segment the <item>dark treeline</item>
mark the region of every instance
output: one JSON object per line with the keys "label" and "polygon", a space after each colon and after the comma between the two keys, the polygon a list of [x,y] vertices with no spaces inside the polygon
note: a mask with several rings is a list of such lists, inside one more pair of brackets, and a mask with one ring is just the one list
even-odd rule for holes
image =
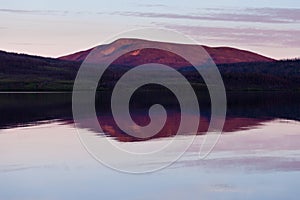
{"label": "dark treeline", "polygon": [[[0,91],[71,91],[73,87],[73,83],[81,63],[77,62],[62,61],[57,59],[34,56],[30,56],[22,54],[10,53],[0,51]],[[220,65],[218,67],[224,81],[225,86],[227,90],[300,90],[300,59],[295,59],[291,60],[285,60],[273,62],[245,63],[226,64]],[[204,83],[193,67],[186,67],[179,70],[192,82],[193,86],[200,89],[204,87]],[[126,71],[120,66],[109,69],[107,75],[101,89],[109,88],[115,80]]]}
{"label": "dark treeline", "polygon": [[7,53],[0,50],[0,91],[32,91],[55,90],[60,90],[64,91],[68,90],[72,90],[73,84],[75,78],[80,65],[80,63],[61,61],[56,59],[50,58],[46,58],[35,56],[23,55],[25,54]]}

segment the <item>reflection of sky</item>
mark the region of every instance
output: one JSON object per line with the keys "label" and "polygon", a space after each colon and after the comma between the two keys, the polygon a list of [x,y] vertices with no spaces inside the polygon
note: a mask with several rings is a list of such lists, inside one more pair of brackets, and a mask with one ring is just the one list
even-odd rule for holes
{"label": "reflection of sky", "polygon": [[195,38],[199,43],[214,46],[232,46],[250,50],[277,58],[298,57],[300,42],[298,35],[300,30],[300,2],[293,0],[283,1],[275,0],[253,1],[247,0],[242,2],[235,0],[191,1],[187,3],[183,1],[153,1],[145,3],[136,0],[128,1],[98,1],[92,0],[75,2],[68,0],[63,1],[53,0],[44,0],[40,1],[32,0],[25,1],[7,0],[0,0],[0,15],[1,19],[0,30],[1,49],[50,56],[57,56],[91,47],[112,36],[128,29],[153,26],[164,27],[180,31]]}
{"label": "reflection of sky", "polygon": [[[208,158],[202,161],[197,161],[197,151],[204,136],[199,136],[196,142],[181,160],[170,167],[152,174],[136,175],[123,174],[104,167],[91,158],[81,145],[76,135],[76,131],[72,125],[60,125],[56,123],[32,127],[7,129],[0,132],[0,199],[46,199],[82,199],[86,198],[91,199],[235,199],[296,199],[300,194],[298,189],[300,177],[300,156],[299,122],[275,120],[271,122],[267,122],[253,129],[224,134],[213,151]],[[147,141],[146,144],[155,146],[164,140]],[[124,143],[124,145],[131,145],[134,143]]]}

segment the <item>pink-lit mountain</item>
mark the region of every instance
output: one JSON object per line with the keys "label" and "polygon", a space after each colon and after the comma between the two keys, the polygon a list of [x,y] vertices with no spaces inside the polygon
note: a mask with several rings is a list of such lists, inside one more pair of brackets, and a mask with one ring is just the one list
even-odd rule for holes
{"label": "pink-lit mountain", "polygon": [[[179,67],[183,67],[189,65],[184,59],[176,58],[173,53],[160,50],[146,49],[141,48],[145,44],[150,44],[160,49],[173,49],[182,53],[194,56],[199,56],[199,49],[204,48],[214,61],[217,64],[241,63],[258,62],[271,62],[275,60],[249,51],[248,51],[227,47],[212,47],[196,45],[184,44],[180,44],[160,42],[137,39],[119,39],[109,44],[100,45],[97,49],[97,53],[96,57],[98,62],[102,63],[108,62],[115,55],[121,51],[126,52],[127,49],[137,49],[139,50],[128,53],[117,60],[114,64],[127,65],[134,65],[136,66],[140,64],[147,63],[147,61],[157,61],[164,64],[171,65]],[[89,50],[82,51],[58,58],[62,60],[73,61],[83,61],[91,51],[93,49],[87,49]],[[205,62],[203,55],[202,56],[203,58],[200,57],[199,60],[203,60]]]}

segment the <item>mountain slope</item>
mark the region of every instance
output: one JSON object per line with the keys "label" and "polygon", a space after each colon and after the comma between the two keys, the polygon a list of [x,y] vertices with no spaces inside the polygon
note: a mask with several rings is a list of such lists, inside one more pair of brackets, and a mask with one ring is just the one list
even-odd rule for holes
{"label": "mountain slope", "polygon": [[[205,63],[205,55],[199,55],[199,52],[204,48],[206,51],[212,58],[216,64],[242,63],[249,62],[270,62],[275,60],[252,52],[228,47],[210,47],[197,45],[181,44],[169,43],[152,41],[136,39],[119,39],[109,44],[101,45],[97,47],[97,62],[101,63],[101,62],[105,63],[109,61],[112,57],[118,53],[123,52],[128,52],[127,49],[137,49],[137,51],[132,52],[123,56],[115,64],[128,65],[136,65],[141,64],[138,62],[144,63],[148,60],[157,60],[162,61],[166,64],[184,67],[189,65],[186,61],[178,59],[174,59],[171,52],[161,51],[154,51],[150,49],[143,49],[143,45],[149,45],[154,46],[158,49],[167,49],[176,50],[173,52],[182,52],[182,54],[186,54],[197,57]],[[82,62],[93,49],[88,49],[90,50],[83,51],[68,55],[60,57],[59,60],[76,61]],[[143,62],[140,62],[142,58]]]}

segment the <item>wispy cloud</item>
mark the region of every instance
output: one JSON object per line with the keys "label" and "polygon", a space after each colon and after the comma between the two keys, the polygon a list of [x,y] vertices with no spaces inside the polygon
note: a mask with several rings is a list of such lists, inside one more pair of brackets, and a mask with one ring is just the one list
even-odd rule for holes
{"label": "wispy cloud", "polygon": [[29,14],[46,15],[64,15],[69,14],[69,11],[65,11],[51,10],[28,10],[12,9],[0,9],[0,12],[8,13],[21,14]]}
{"label": "wispy cloud", "polygon": [[256,8],[247,8],[242,10],[224,9],[202,9],[198,12],[187,14],[170,13],[154,12],[118,12],[110,13],[117,15],[137,17],[155,18],[178,19],[201,20],[223,21],[242,22],[248,22],[271,23],[291,23],[300,22],[300,9],[294,9]]}
{"label": "wispy cloud", "polygon": [[21,14],[39,15],[43,15],[60,16],[64,16],[72,14],[81,15],[93,15],[98,14],[96,15],[102,14],[106,14],[102,12],[98,12],[80,11],[76,11],[58,10],[30,10],[12,9],[0,9],[0,13],[4,13]]}
{"label": "wispy cloud", "polygon": [[[71,14],[88,14],[86,15],[102,14],[115,15],[133,17],[153,18],[164,19],[174,19],[193,20],[216,21],[243,22],[268,23],[300,23],[300,8],[256,8],[234,9],[226,9],[206,8],[204,9],[198,9],[191,13],[180,14],[178,13],[156,12],[127,11],[107,12],[91,12],[81,11],[77,12],[58,10],[32,10],[4,9],[0,9],[0,12],[20,14],[50,15],[62,15],[60,16]],[[156,7],[166,8],[167,6],[163,4],[138,4],[138,6],[143,7],[147,7],[151,8]]]}
{"label": "wispy cloud", "polygon": [[255,14],[255,13],[262,16],[269,16],[275,18],[280,19],[284,21],[295,22],[299,22],[300,20],[300,9],[298,8],[249,8],[244,10],[247,12],[250,12]]}
{"label": "wispy cloud", "polygon": [[143,4],[142,3],[137,5],[140,7],[155,8],[164,8],[169,7],[167,5],[163,4],[147,4],[149,3],[145,4],[147,3]]}
{"label": "wispy cloud", "polygon": [[46,43],[35,43],[21,42],[12,42],[8,44],[11,44],[21,46],[52,46],[56,44]]}
{"label": "wispy cloud", "polygon": [[182,32],[199,38],[200,39],[210,40],[214,42],[226,43],[235,44],[242,44],[256,46],[291,47],[300,47],[300,40],[299,36],[300,34],[300,30],[278,30],[268,29],[246,28],[236,28],[218,27],[196,26],[192,26],[172,24],[158,24],[164,27]]}

